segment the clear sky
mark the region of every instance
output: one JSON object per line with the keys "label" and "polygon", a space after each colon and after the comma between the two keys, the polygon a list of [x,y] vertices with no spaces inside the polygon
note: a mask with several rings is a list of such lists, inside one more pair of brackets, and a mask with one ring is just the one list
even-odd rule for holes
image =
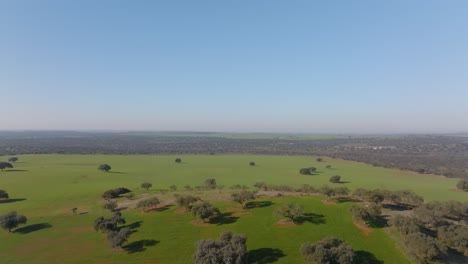
{"label": "clear sky", "polygon": [[97,130],[174,130],[252,132],[351,133],[415,133],[468,131],[468,0],[337,1],[250,0],[238,1],[200,0],[172,1],[66,0],[48,1],[0,0],[0,130],[32,129]]}

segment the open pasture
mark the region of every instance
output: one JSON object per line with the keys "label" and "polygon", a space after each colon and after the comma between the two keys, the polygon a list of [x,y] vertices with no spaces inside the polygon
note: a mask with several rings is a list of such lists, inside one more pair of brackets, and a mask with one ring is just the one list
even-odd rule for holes
{"label": "open pasture", "polygon": [[[12,170],[0,172],[0,188],[8,191],[11,200],[0,203],[0,214],[13,210],[28,217],[28,223],[12,233],[2,233],[0,243],[0,257],[7,263],[190,263],[196,241],[205,238],[217,238],[223,229],[248,235],[249,263],[304,263],[298,249],[303,242],[313,242],[328,236],[335,236],[344,240],[353,246],[364,263],[409,263],[383,229],[375,229],[368,236],[353,225],[348,210],[350,202],[333,205],[325,205],[320,202],[324,197],[298,197],[260,198],[267,206],[237,211],[235,203],[211,198],[226,216],[222,219],[207,226],[195,226],[190,223],[192,219],[190,213],[178,214],[174,205],[163,210],[144,213],[138,209],[121,211],[129,227],[135,231],[122,250],[110,249],[104,234],[93,231],[94,220],[100,216],[108,217],[110,213],[101,208],[104,202],[100,195],[106,190],[118,187],[130,188],[137,198],[147,192],[139,187],[142,182],[151,182],[154,186],[148,191],[163,200],[171,198],[172,193],[160,194],[160,189],[167,189],[173,184],[178,187],[177,192],[186,192],[183,185],[201,185],[205,179],[212,178],[225,187],[221,192],[228,194],[232,185],[237,184],[251,186],[256,182],[263,181],[269,184],[285,184],[297,187],[305,183],[317,187],[327,184],[331,175],[339,175],[350,189],[361,188],[409,189],[429,200],[466,200],[466,193],[454,191],[457,179],[379,168],[359,163],[324,158],[324,162],[318,162],[312,157],[241,155],[183,155],[181,164],[174,163],[175,156],[134,155],[130,156],[92,155],[22,155]],[[302,204],[309,217],[303,224],[291,227],[277,225],[278,218],[273,215],[274,208],[288,201],[293,201]],[[299,175],[299,168],[317,166],[317,174],[311,176]],[[104,163],[111,165],[113,169],[108,173],[98,171],[97,166]],[[78,214],[74,215],[70,210],[78,207]],[[257,166],[248,166],[249,161],[254,161]],[[119,202],[124,202],[127,198],[119,198]],[[194,190],[194,195],[204,195]],[[325,165],[332,165],[330,170]]]}

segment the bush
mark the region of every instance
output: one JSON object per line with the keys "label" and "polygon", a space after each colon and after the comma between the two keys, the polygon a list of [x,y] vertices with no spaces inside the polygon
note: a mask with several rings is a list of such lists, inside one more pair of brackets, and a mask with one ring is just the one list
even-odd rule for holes
{"label": "bush", "polygon": [[27,220],[27,218],[23,215],[18,215],[16,211],[12,211],[3,215],[0,215],[0,227],[5,230],[8,230],[8,232],[11,232],[11,229],[18,227],[19,225],[26,224]]}
{"label": "bush", "polygon": [[175,195],[176,199],[176,204],[180,207],[182,207],[186,209],[187,210],[191,209],[193,204],[199,200],[200,199],[190,195]]}
{"label": "bush", "polygon": [[147,190],[148,192],[148,189],[152,187],[152,184],[148,182],[144,182],[141,184],[141,188],[143,188]]}
{"label": "bush", "polygon": [[214,240],[210,239],[204,240],[199,240],[196,245],[196,251],[193,258],[196,264],[226,263],[235,264],[246,264],[247,262],[246,244],[247,238],[245,235],[235,235],[231,232],[223,232],[220,236],[220,240]]}
{"label": "bush", "polygon": [[467,192],[468,192],[468,180],[464,179],[463,179],[459,181],[456,186],[457,186],[457,189]]}
{"label": "bush", "polygon": [[216,207],[207,202],[201,202],[194,204],[191,209],[192,214],[194,218],[197,217],[204,221],[209,218],[217,214],[219,215],[220,213],[219,209]]}
{"label": "bush", "polygon": [[341,176],[337,175],[333,175],[335,176],[330,177],[329,181],[333,183],[340,183],[341,181]]}
{"label": "bush", "polygon": [[301,168],[299,171],[300,174],[305,175],[313,175],[314,173],[317,169],[314,167],[310,167],[308,168]]}
{"label": "bush", "polygon": [[150,198],[149,198],[142,200],[137,203],[137,208],[143,208],[145,210],[149,208],[157,206],[159,203],[160,205],[160,200],[156,197],[152,197]]}
{"label": "bush", "polygon": [[355,262],[356,255],[352,248],[344,242],[334,237],[330,237],[322,240],[315,244],[303,243],[300,249],[301,253],[306,261],[310,262],[314,261],[319,264],[350,264]]}
{"label": "bush", "polygon": [[0,199],[4,198],[2,199],[8,199],[9,197],[9,196],[7,192],[3,190],[0,190]]}

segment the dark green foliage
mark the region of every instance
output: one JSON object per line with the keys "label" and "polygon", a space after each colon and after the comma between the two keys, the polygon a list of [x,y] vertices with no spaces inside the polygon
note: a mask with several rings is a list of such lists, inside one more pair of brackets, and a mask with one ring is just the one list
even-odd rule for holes
{"label": "dark green foliage", "polygon": [[328,169],[331,169],[333,167],[330,165],[326,165],[327,170]]}
{"label": "dark green foliage", "polygon": [[156,197],[152,197],[150,198],[144,199],[138,202],[137,204],[137,208],[143,208],[143,210],[145,210],[149,208],[157,206],[159,203],[160,205],[160,200]]}
{"label": "dark green foliage", "polygon": [[242,190],[244,191],[236,192],[231,194],[232,201],[238,203],[244,208],[244,203],[247,201],[256,199],[255,198],[255,193],[250,191]]}
{"label": "dark green foliage", "polygon": [[299,172],[300,174],[305,175],[313,175],[314,173],[317,169],[314,167],[310,167],[308,168],[301,168]]}
{"label": "dark green foliage", "polygon": [[190,195],[177,195],[179,194],[175,195],[176,199],[176,204],[180,207],[182,207],[186,209],[187,210],[191,209],[193,204],[199,200],[201,200],[200,199]]}
{"label": "dark green foliage", "polygon": [[148,182],[143,182],[140,186],[148,191],[148,189],[152,187],[152,184]]}
{"label": "dark green foliage", "polygon": [[107,200],[110,199],[116,198],[123,194],[131,192],[130,190],[122,187],[119,187],[119,188],[108,190],[104,192],[101,196],[103,198]]}
{"label": "dark green foliage", "polygon": [[438,241],[433,238],[422,233],[417,232],[415,233],[410,233],[402,237],[402,241],[409,254],[416,258],[420,263],[429,263],[438,261],[442,261],[446,256],[447,252],[447,248],[442,244]]}
{"label": "dark green foliage", "polygon": [[385,197],[383,193],[379,190],[374,190],[373,192],[372,190],[368,197],[368,201],[378,204],[382,203],[385,199]]}
{"label": "dark green foliage", "polygon": [[8,199],[9,197],[9,196],[7,192],[3,190],[0,190],[0,199],[4,198],[2,199]]}
{"label": "dark green foliage", "polygon": [[110,231],[107,235],[107,239],[112,247],[121,247],[123,243],[125,243],[132,232],[131,232],[129,228],[123,228],[117,231]]}
{"label": "dark green foliage", "polygon": [[107,164],[102,164],[98,166],[98,170],[105,171],[105,172],[109,172],[111,170],[111,166]]}
{"label": "dark green foliage", "polygon": [[423,222],[426,226],[428,228],[436,227],[444,225],[455,220],[458,221],[468,217],[468,202],[460,202],[454,201],[438,202],[434,201],[422,205],[417,208],[413,210],[418,219]]}
{"label": "dark green foliage", "polygon": [[79,208],[74,207],[76,208],[72,208],[71,210],[73,214],[76,214],[78,209]]}
{"label": "dark green foliage", "polygon": [[333,188],[333,189],[335,193],[335,195],[340,196],[344,196],[348,195],[350,191],[347,187],[343,186],[341,186],[337,187]]}
{"label": "dark green foliage", "polygon": [[358,222],[363,222],[367,223],[372,222],[376,222],[381,215],[381,208],[379,205],[375,204],[371,204],[366,207],[361,206],[357,205],[353,205],[350,209],[350,211],[354,220]]}
{"label": "dark green foliage", "polygon": [[315,244],[305,243],[302,244],[300,250],[305,260],[311,262],[313,261],[319,264],[350,264],[355,263],[356,255],[352,248],[344,242],[334,237],[330,237],[322,240]]}
{"label": "dark green foliage", "polygon": [[458,189],[463,191],[468,192],[468,180],[464,179],[463,179],[459,181],[456,186],[457,186]]}
{"label": "dark green foliage", "polygon": [[266,183],[264,182],[256,182],[254,185],[254,187],[264,191],[268,190],[268,187]]}
{"label": "dark green foliage", "polygon": [[320,188],[320,193],[321,193],[327,196],[328,200],[329,199],[334,196],[335,196],[336,192],[337,191],[333,188],[331,188],[325,185]]}
{"label": "dark green foliage", "polygon": [[246,245],[247,237],[244,235],[235,235],[231,232],[223,232],[220,236],[220,240],[205,239],[207,240],[199,240],[196,245],[196,251],[193,258],[196,264],[247,264],[247,260]]}
{"label": "dark green foliage", "polygon": [[176,158],[175,161],[176,163],[180,163],[183,161],[179,158]]}
{"label": "dark green foliage", "polygon": [[170,185],[169,188],[171,191],[176,191],[177,190],[177,186],[175,185]]}
{"label": "dark green foliage", "polygon": [[251,161],[249,163],[250,166],[255,166],[256,165],[255,162]]}
{"label": "dark green foliage", "polygon": [[205,180],[203,187],[207,190],[211,190],[216,189],[217,184],[215,179],[209,179]]}
{"label": "dark green foliage", "polygon": [[297,204],[290,203],[286,203],[275,211],[275,213],[277,216],[284,217],[288,218],[291,222],[295,223],[297,218],[303,215],[303,208],[301,205]]}
{"label": "dark green foliage", "polygon": [[394,191],[377,189],[369,190],[361,188],[357,188],[353,193],[354,196],[363,200],[375,203],[382,203],[386,202],[404,206],[412,208],[421,205],[425,200],[420,196],[411,191],[405,190]]}
{"label": "dark green foliage", "polygon": [[18,161],[18,157],[10,157],[8,160],[8,162],[13,163],[17,161]]}
{"label": "dark green foliage", "polygon": [[27,218],[23,215],[18,215],[16,211],[12,211],[3,215],[0,215],[0,227],[5,230],[8,230],[8,232],[11,232],[11,229],[15,228],[19,225],[24,224],[26,224],[27,220]]}
{"label": "dark green foliage", "polygon": [[467,256],[468,256],[468,227],[460,225],[451,225],[447,226],[440,227],[437,231],[437,236],[439,240],[448,246]]}
{"label": "dark green foliage", "polygon": [[94,228],[96,231],[107,232],[114,231],[116,230],[118,225],[121,224],[125,224],[126,222],[121,213],[119,212],[114,212],[111,218],[105,219],[104,217],[100,217],[95,220],[94,224]]}
{"label": "dark green foliage", "polygon": [[341,176],[337,175],[333,175],[335,176],[330,177],[329,181],[333,183],[340,183],[341,181]]}
{"label": "dark green foliage", "polygon": [[9,168],[13,168],[12,164],[8,162],[0,162],[0,170],[4,171],[2,170]]}
{"label": "dark green foliage", "polygon": [[412,233],[416,233],[421,231],[421,227],[423,224],[415,218],[413,217],[408,217],[400,215],[396,215],[389,220],[389,225],[395,227],[401,234],[406,235]]}
{"label": "dark green foliage", "polygon": [[192,214],[194,218],[197,217],[203,220],[204,221],[209,218],[215,215],[219,215],[220,214],[220,210],[209,203],[205,201],[204,202],[200,202],[193,205],[191,209]]}
{"label": "dark green foliage", "polygon": [[317,158],[316,159],[317,162],[322,162],[323,160],[323,159],[319,157]]}
{"label": "dark green foliage", "polygon": [[110,202],[105,203],[103,207],[105,209],[110,211],[114,211],[118,206],[117,202],[113,201],[108,201]]}

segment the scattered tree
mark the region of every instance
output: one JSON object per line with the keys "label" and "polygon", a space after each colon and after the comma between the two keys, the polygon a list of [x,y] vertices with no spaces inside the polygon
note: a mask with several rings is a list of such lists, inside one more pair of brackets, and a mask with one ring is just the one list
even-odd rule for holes
{"label": "scattered tree", "polygon": [[176,163],[180,163],[183,161],[179,158],[176,158],[175,161]]}
{"label": "scattered tree", "polygon": [[148,182],[144,182],[141,184],[141,188],[147,189],[145,190],[148,191],[150,187],[151,189],[152,185],[152,184]]}
{"label": "scattered tree", "polygon": [[340,183],[341,181],[341,176],[337,175],[333,175],[335,176],[330,177],[329,181],[333,183]]}
{"label": "scattered tree", "polygon": [[104,171],[105,172],[109,172],[111,170],[111,166],[107,164],[102,164],[98,166],[98,170]]}
{"label": "scattered tree", "polygon": [[108,201],[110,202],[105,203],[103,207],[105,209],[111,211],[111,212],[115,210],[118,206],[117,202],[113,201]]}
{"label": "scattered tree", "polygon": [[319,157],[317,158],[316,159],[317,162],[322,162],[323,160],[323,159]]}
{"label": "scattered tree", "polygon": [[416,258],[419,262],[424,263],[431,263],[440,261],[445,259],[447,252],[447,248],[443,244],[431,237],[422,233],[419,232],[415,233],[411,233],[407,235],[402,237],[403,243],[407,250],[409,254]]}
{"label": "scattered tree", "polygon": [[74,207],[76,208],[73,208],[71,209],[72,213],[76,215],[77,213],[78,208]]}
{"label": "scattered tree", "polygon": [[8,199],[9,197],[8,193],[6,191],[2,190],[0,190],[0,199]]}
{"label": "scattered tree", "polygon": [[256,165],[255,162],[251,161],[249,163],[250,166],[255,166]]}
{"label": "scattered tree", "polygon": [[267,184],[264,182],[256,182],[254,185],[254,187],[259,189],[260,190],[266,191],[268,188]]}
{"label": "scattered tree", "polygon": [[132,232],[131,232],[129,228],[123,228],[117,231],[110,231],[107,235],[107,239],[112,247],[122,247],[122,243],[123,245],[128,239],[128,238]]}
{"label": "scattered tree", "polygon": [[198,200],[200,199],[190,195],[179,195],[177,194],[175,195],[176,199],[176,204],[180,207],[187,209],[185,210],[190,210],[195,202],[200,201]]}
{"label": "scattered tree", "polygon": [[215,179],[207,179],[206,181],[205,179],[204,185],[203,187],[207,190],[211,190],[216,189],[217,184]]}
{"label": "scattered tree", "polygon": [[328,169],[331,169],[333,167],[330,165],[326,165],[327,170]]}
{"label": "scattered tree", "polygon": [[160,205],[160,200],[156,197],[152,197],[150,198],[149,198],[142,200],[137,203],[137,208],[143,208],[144,212],[145,211],[149,208],[151,208],[157,206],[159,203]]}
{"label": "scattered tree", "polygon": [[256,199],[255,198],[255,193],[250,191],[244,190],[243,191],[237,192],[231,194],[232,201],[238,203],[243,207],[241,208],[245,208],[245,204],[243,204],[247,201]]}
{"label": "scattered tree", "polygon": [[0,215],[0,227],[5,230],[8,230],[8,232],[11,232],[11,229],[15,228],[22,224],[26,224],[27,220],[27,218],[23,215],[18,215],[16,211],[12,211],[3,215]]}
{"label": "scattered tree", "polygon": [[3,171],[5,169],[9,168],[13,168],[12,164],[7,162],[0,162],[0,170]]}
{"label": "scattered tree", "polygon": [[303,256],[306,261],[313,261],[319,264],[353,264],[356,258],[356,255],[352,248],[347,244],[341,240],[333,237],[329,237],[322,240],[315,244],[303,243],[300,249]]}
{"label": "scattered tree", "polygon": [[332,197],[335,196],[336,193],[334,188],[331,188],[325,185],[326,186],[321,187],[320,192],[321,193],[325,195],[326,195],[328,200]]}
{"label": "scattered tree", "polygon": [[8,160],[8,162],[13,163],[17,161],[18,161],[18,157],[10,157]]}
{"label": "scattered tree", "polygon": [[458,189],[463,191],[468,192],[468,180],[464,179],[460,180],[457,184],[457,187]]}
{"label": "scattered tree", "polygon": [[171,191],[176,191],[177,190],[177,186],[175,185],[170,185],[169,188]]}
{"label": "scattered tree", "polygon": [[119,211],[115,211],[112,216],[111,218],[105,219],[104,217],[100,217],[95,220],[94,224],[94,228],[96,231],[107,232],[113,231],[117,230],[117,226],[120,224],[125,224],[126,222],[122,215]]}
{"label": "scattered tree", "polygon": [[314,173],[314,171],[315,173],[317,169],[314,167],[310,167],[308,168],[301,168],[299,172],[300,174],[305,175],[313,175]]}
{"label": "scattered tree", "polygon": [[194,218],[197,217],[201,219],[204,223],[206,218],[207,219],[215,215],[219,215],[220,214],[220,210],[209,203],[205,201],[203,202],[197,203],[192,206],[191,211]]}
{"label": "scattered tree", "polygon": [[219,240],[214,240],[210,239],[204,240],[199,240],[196,245],[196,251],[193,258],[196,264],[212,264],[216,263],[243,264],[247,264],[247,260],[246,245],[247,237],[244,235],[236,235],[231,232],[223,232],[221,235]]}
{"label": "scattered tree", "polygon": [[103,198],[107,200],[119,197],[122,193],[123,194],[131,192],[130,190],[122,187],[119,187],[119,188],[108,190],[104,192],[101,196]]}
{"label": "scattered tree", "polygon": [[291,222],[295,223],[295,221],[299,216],[303,215],[303,208],[301,205],[297,204],[290,203],[288,202],[276,210],[275,213],[277,216],[284,217],[288,218]]}

